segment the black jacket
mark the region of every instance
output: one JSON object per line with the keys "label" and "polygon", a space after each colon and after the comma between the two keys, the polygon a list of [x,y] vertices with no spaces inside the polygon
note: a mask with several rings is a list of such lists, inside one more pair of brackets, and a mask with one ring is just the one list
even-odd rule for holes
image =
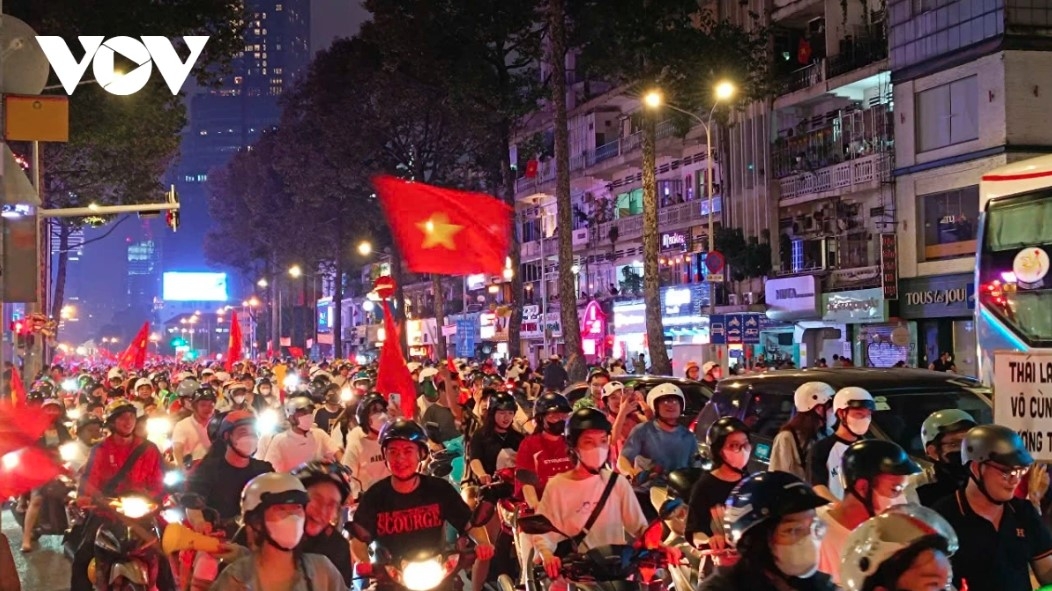
{"label": "black jacket", "polygon": [[569,379],[567,372],[561,363],[553,363],[548,364],[545,368],[543,382],[545,388],[558,392],[565,388]]}
{"label": "black jacket", "polygon": [[[731,567],[721,567],[698,585],[697,591],[778,591],[771,581],[760,571],[754,568],[750,568],[741,562]],[[805,579],[791,579],[787,582],[791,588],[797,591],[838,591],[838,587],[833,583],[830,576],[821,572],[817,572],[812,576]]]}

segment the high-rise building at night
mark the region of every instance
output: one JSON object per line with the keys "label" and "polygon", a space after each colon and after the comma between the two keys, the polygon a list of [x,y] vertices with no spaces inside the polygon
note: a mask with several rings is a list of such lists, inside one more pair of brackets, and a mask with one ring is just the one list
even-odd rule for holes
{"label": "high-rise building at night", "polygon": [[173,168],[172,179],[178,190],[182,204],[180,229],[176,234],[167,236],[163,263],[167,270],[202,269],[206,264],[203,252],[204,237],[211,223],[208,213],[206,183],[210,172],[225,165],[233,155],[254,143],[262,132],[276,125],[280,117],[280,96],[289,90],[308,65],[310,58],[310,0],[247,0],[246,5],[249,18],[244,35],[244,51],[234,59],[232,71],[218,88],[202,89],[188,97],[188,125],[183,134],[180,159]]}
{"label": "high-rise building at night", "polygon": [[126,283],[127,305],[129,309],[136,311],[152,311],[154,298],[160,295],[161,276],[159,263],[160,259],[159,244],[151,237],[146,237],[136,241],[129,242],[127,246],[127,266]]}

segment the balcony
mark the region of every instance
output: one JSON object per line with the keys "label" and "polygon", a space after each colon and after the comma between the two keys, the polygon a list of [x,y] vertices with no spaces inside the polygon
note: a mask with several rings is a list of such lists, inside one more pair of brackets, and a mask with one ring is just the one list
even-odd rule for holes
{"label": "balcony", "polygon": [[[809,65],[791,72],[787,75],[775,106],[779,108],[786,105],[777,104],[784,102],[791,104],[798,100],[784,100],[786,96],[822,85],[819,94],[833,91],[837,88],[856,81],[850,77],[840,80],[836,79],[886,59],[888,54],[887,39],[885,34],[870,36],[861,36],[856,40],[849,35],[840,42],[840,51],[835,55],[816,59]],[[872,74],[866,73],[856,76],[860,79]]]}
{"label": "balcony", "polygon": [[801,172],[778,180],[780,188],[780,205],[785,206],[823,197],[822,193],[831,192],[844,193],[874,186],[890,174],[892,162],[891,153],[875,153],[829,166],[810,172]]}
{"label": "balcony", "polygon": [[[570,157],[570,174],[595,168],[599,165],[606,164],[614,167],[623,166],[638,158],[636,152],[642,146],[642,130],[632,134]],[[550,160],[540,165],[537,177],[531,178],[521,177],[516,180],[516,196],[533,193],[553,191],[556,171],[554,160]],[[675,136],[679,130],[671,119],[657,123],[655,131],[657,141]]]}

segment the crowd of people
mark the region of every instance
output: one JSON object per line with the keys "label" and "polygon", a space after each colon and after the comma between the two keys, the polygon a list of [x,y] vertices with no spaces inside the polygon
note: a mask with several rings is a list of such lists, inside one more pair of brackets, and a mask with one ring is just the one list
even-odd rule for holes
{"label": "crowd of people", "polygon": [[[74,374],[57,365],[35,382],[27,401],[50,411],[54,424],[39,445],[63,452],[77,478],[77,504],[90,512],[111,498],[136,493],[163,503],[168,494],[198,497],[213,517],[193,528],[224,541],[222,553],[162,560],[157,575],[158,589],[340,590],[371,578],[377,544],[396,559],[436,550],[459,539],[472,541],[475,559],[466,575],[473,590],[535,584],[537,575],[559,585],[568,555],[635,541],[655,522],[664,522],[663,553],[670,564],[690,563],[698,591],[820,589],[915,591],[949,588],[1020,591],[1052,582],[1052,537],[1040,514],[1050,482],[1013,430],[979,423],[962,410],[947,408],[931,415],[920,430],[929,470],[895,443],[872,436],[870,425],[878,406],[867,390],[808,381],[795,391],[795,413],[775,437],[766,465],[753,454],[754,434],[741,417],[723,416],[703,433],[692,433],[683,392],[674,382],[636,382],[602,366],[590,370],[584,395],[569,400],[562,391],[569,379],[557,358],[535,372],[523,358],[501,363],[460,360],[435,364],[409,363],[416,392],[377,392],[375,368],[346,362],[240,362],[230,372],[203,365],[170,365],[132,373],[116,368]],[[481,523],[473,516],[482,491],[501,481],[511,484],[501,505],[519,516],[542,515],[553,525],[550,533],[525,533],[497,514]],[[72,591],[90,590],[98,519],[89,517],[73,558]],[[26,516],[22,552],[34,551],[33,529],[40,516],[40,495],[35,491],[19,501]],[[717,363],[687,363],[684,377],[716,386],[722,375]],[[679,490],[682,504],[666,503]]]}

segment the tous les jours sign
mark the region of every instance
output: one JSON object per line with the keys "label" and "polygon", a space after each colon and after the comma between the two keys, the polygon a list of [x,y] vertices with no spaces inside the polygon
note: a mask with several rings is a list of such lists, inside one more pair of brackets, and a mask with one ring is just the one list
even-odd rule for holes
{"label": "tous les jours sign", "polygon": [[956,303],[966,302],[968,299],[968,290],[964,286],[956,288],[941,289],[907,292],[904,294],[906,301],[909,305],[924,305],[937,304],[952,305]]}

